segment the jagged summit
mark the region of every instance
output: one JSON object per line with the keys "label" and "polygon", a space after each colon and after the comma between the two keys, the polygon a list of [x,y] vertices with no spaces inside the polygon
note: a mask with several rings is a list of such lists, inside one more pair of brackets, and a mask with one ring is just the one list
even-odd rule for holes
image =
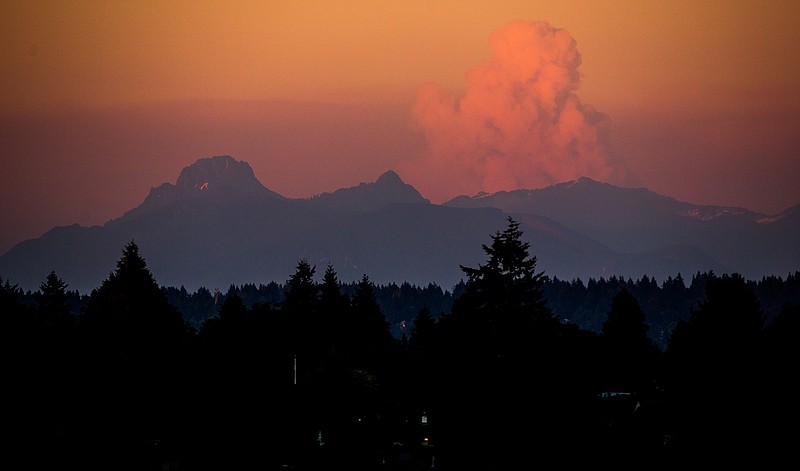
{"label": "jagged summit", "polygon": [[268,190],[256,178],[250,165],[244,161],[238,161],[228,155],[222,155],[206,158],[202,158],[182,170],[178,178],[175,186],[185,191],[213,191],[219,189],[232,189],[243,192],[263,193]]}
{"label": "jagged summit", "polygon": [[341,279],[357,280],[365,274],[380,282],[438,283],[450,287],[464,276],[459,267],[482,263],[481,243],[506,224],[506,214],[518,218],[535,254],[548,275],[564,279],[617,275],[637,278],[643,274],[659,278],[710,270],[720,273],[737,272],[750,279],[795,272],[800,263],[797,235],[800,231],[800,204],[772,218],[740,209],[689,204],[640,188],[621,188],[585,177],[535,190],[518,190],[462,196],[444,204],[432,204],[390,169],[373,181],[303,199],[285,198],[260,185],[249,165],[226,155],[200,159],[183,169],[175,184],[165,183],[153,189],[142,204],[102,226],[55,228],[37,239],[25,240],[0,257],[0,274],[33,291],[52,269],[73,287],[87,293],[100,284],[119,255],[119,249],[134,238],[148,257],[148,263],[161,284],[224,288],[230,284],[287,280],[300,257],[335,266]]}
{"label": "jagged summit", "polygon": [[205,158],[200,158],[192,164],[183,168],[178,177],[175,184],[165,183],[151,189],[147,197],[141,205],[125,213],[124,217],[168,205],[178,201],[196,198],[208,198],[223,199],[236,198],[241,195],[264,197],[270,199],[286,199],[283,196],[264,187],[256,177],[250,165],[244,161],[239,161],[228,155],[221,155]]}

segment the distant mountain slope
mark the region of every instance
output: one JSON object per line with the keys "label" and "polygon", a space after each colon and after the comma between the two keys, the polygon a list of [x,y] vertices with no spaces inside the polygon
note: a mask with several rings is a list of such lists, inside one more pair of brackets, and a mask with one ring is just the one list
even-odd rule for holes
{"label": "distant mountain slope", "polygon": [[323,193],[309,198],[312,202],[331,206],[342,207],[358,210],[373,210],[392,203],[431,203],[428,199],[424,198],[414,187],[403,182],[394,171],[389,170],[380,176],[375,182],[369,183],[365,182],[353,187],[339,189],[330,193]]}
{"label": "distant mountain slope", "polygon": [[[695,205],[657,194],[644,188],[621,188],[584,177],[577,180],[554,185],[542,189],[506,191],[472,197],[460,196],[443,204],[447,206],[460,207],[494,207],[510,213],[532,213],[552,218],[577,231],[591,235],[612,248],[627,251],[651,250],[668,243],[674,243],[675,232],[690,232],[703,225],[696,222],[706,222],[722,218],[734,218],[738,221],[754,222],[764,216],[744,209]],[[661,229],[670,229],[666,233]]]}
{"label": "distant mountain slope", "polygon": [[[468,208],[494,207],[511,214],[533,214],[547,217],[557,221],[577,232],[588,236],[611,249],[623,253],[638,253],[674,251],[681,247],[698,257],[701,252],[718,263],[727,271],[735,271],[751,278],[759,278],[766,275],[786,275],[800,267],[800,224],[797,207],[791,208],[777,215],[767,215],[753,212],[743,208],[699,205],[679,201],[642,188],[622,188],[584,178],[536,190],[503,191],[492,194],[480,194],[473,197],[461,196],[444,203],[445,206]],[[659,270],[653,267],[651,273]]]}
{"label": "distant mountain slope", "polygon": [[159,284],[195,290],[200,287],[226,289],[230,284],[286,282],[302,257],[318,267],[319,276],[330,263],[343,282],[357,281],[365,273],[375,283],[407,282],[419,285],[435,283],[448,290],[464,277],[459,266],[474,266],[485,261],[482,245],[489,243],[491,235],[506,228],[509,215],[517,219],[542,272],[563,279],[617,276],[636,278],[646,275],[661,279],[681,273],[686,276],[699,271],[739,272],[752,279],[767,274],[785,275],[800,268],[800,256],[796,242],[800,233],[800,206],[771,217],[742,209],[691,205],[641,189],[625,189],[585,179],[533,191],[524,190],[457,198],[443,205],[432,204],[391,170],[374,181],[304,199],[287,198],[262,186],[248,164],[225,155],[201,159],[183,169],[175,184],[165,183],[152,189],[142,204],[101,226],[83,227],[76,225],[54,228],[38,238],[22,242],[0,257],[0,277],[35,291],[52,269],[72,288],[87,294],[112,272],[125,244],[135,240]]}
{"label": "distant mountain slope", "polygon": [[157,187],[151,189],[147,197],[141,205],[131,210],[140,213],[161,207],[176,204],[182,201],[193,199],[236,200],[245,197],[263,199],[286,199],[281,195],[266,188],[258,180],[249,164],[243,161],[236,161],[233,157],[226,155],[207,158],[202,158],[183,169],[177,179],[176,184],[164,183]]}

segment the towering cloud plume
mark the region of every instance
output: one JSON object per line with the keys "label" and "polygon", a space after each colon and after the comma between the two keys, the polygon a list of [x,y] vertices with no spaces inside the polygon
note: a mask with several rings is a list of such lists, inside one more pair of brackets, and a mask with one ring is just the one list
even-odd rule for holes
{"label": "towering cloud plume", "polygon": [[621,163],[614,161],[607,138],[608,118],[580,100],[576,94],[580,79],[578,70],[581,60],[575,41],[568,32],[544,23],[519,20],[508,23],[490,36],[492,54],[489,60],[468,72],[466,93],[460,99],[435,84],[424,85],[419,91],[413,111],[414,118],[424,133],[427,141],[425,151],[398,168],[404,177],[435,203],[461,194],[540,187],[585,176],[603,181],[620,184],[630,178]]}

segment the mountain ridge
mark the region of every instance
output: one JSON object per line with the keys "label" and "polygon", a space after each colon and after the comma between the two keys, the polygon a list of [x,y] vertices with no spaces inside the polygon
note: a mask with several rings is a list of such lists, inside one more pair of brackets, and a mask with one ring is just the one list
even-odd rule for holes
{"label": "mountain ridge", "polygon": [[622,188],[583,177],[579,179],[534,190],[516,190],[477,195],[473,197],[459,196],[443,204],[456,207],[494,207],[511,214],[532,213],[550,217],[579,233],[590,234],[593,239],[613,250],[625,253],[657,252],[670,245],[699,248],[728,271],[734,271],[754,279],[772,274],[785,275],[800,266],[800,250],[795,241],[800,239],[800,204],[773,215],[755,212],[745,208],[695,204],[658,194],[645,188]]}
{"label": "mountain ridge", "polygon": [[621,188],[585,177],[535,190],[516,190],[457,197],[442,204],[433,204],[390,169],[373,181],[306,198],[287,198],[261,185],[249,164],[226,155],[200,159],[183,169],[175,182],[155,186],[141,204],[101,226],[84,227],[77,225],[55,227],[38,238],[21,242],[0,257],[0,276],[34,291],[52,269],[72,288],[87,293],[109,275],[124,245],[135,239],[160,285],[223,288],[232,284],[286,281],[301,258],[321,267],[331,263],[342,281],[355,281],[365,274],[376,283],[405,282],[421,285],[436,283],[447,290],[463,278],[460,266],[472,266],[485,262],[482,247],[496,231],[504,230],[508,216],[518,219],[541,269],[551,276],[568,279],[617,275],[626,277],[690,275],[698,271],[737,272],[751,278],[772,274],[781,276],[800,268],[800,254],[794,242],[800,232],[800,204],[777,215],[765,215],[740,208],[694,205],[642,189]]}
{"label": "mountain ridge", "polygon": [[430,204],[430,200],[423,197],[413,186],[403,182],[397,173],[392,170],[388,170],[377,178],[375,182],[362,182],[357,185],[315,195],[307,199],[310,201],[333,206],[344,207],[349,206],[361,210],[372,210],[377,209],[386,204],[403,202],[408,203],[421,203]]}

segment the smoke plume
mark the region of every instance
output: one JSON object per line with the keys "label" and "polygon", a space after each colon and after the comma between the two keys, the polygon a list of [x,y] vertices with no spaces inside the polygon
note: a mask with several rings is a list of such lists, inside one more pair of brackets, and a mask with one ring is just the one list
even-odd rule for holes
{"label": "smoke plume", "polygon": [[576,94],[580,80],[579,66],[582,61],[575,41],[567,31],[542,22],[518,20],[508,23],[490,36],[491,58],[468,72],[465,95],[457,97],[435,84],[427,84],[420,88],[413,110],[414,119],[426,137],[425,151],[398,168],[404,177],[434,202],[441,202],[457,195],[518,189],[532,189],[585,176],[612,183],[621,183],[629,177],[620,162],[615,162],[607,138],[609,121],[607,117],[581,101]]}

